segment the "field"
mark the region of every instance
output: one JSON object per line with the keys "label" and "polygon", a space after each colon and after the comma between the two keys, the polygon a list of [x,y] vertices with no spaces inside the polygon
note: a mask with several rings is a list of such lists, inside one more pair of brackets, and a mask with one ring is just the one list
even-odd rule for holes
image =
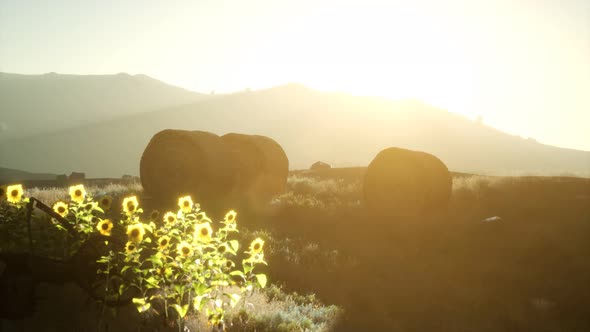
{"label": "field", "polygon": [[[248,240],[261,236],[267,243],[269,264],[266,272],[273,287],[262,293],[260,303],[275,303],[274,317],[266,305],[260,304],[253,314],[259,317],[256,324],[234,326],[234,330],[273,330],[406,331],[584,331],[590,330],[590,196],[590,179],[562,177],[493,177],[454,173],[452,200],[447,213],[420,219],[392,220],[372,216],[364,209],[362,201],[362,167],[315,172],[291,171],[287,192],[275,198],[270,206],[262,211],[243,206],[235,206],[244,231],[239,235]],[[139,183],[126,186],[98,187],[92,189],[97,195],[108,192],[117,199],[132,193],[142,194]],[[49,203],[68,194],[62,189],[34,190],[27,193]],[[175,202],[155,202],[144,196],[140,201],[146,211],[156,208],[163,210]],[[213,215],[221,213],[218,207],[210,207]],[[344,309],[343,316],[335,306]]]}

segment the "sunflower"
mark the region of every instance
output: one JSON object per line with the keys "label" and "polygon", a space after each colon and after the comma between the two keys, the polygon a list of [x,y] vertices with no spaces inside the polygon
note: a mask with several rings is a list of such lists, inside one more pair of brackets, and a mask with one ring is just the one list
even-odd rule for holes
{"label": "sunflower", "polygon": [[104,219],[98,223],[97,228],[98,230],[102,235],[109,236],[111,235],[111,231],[113,227],[113,223],[108,219]]}
{"label": "sunflower", "polygon": [[24,192],[23,189],[22,185],[18,184],[19,185],[12,185],[8,186],[6,191],[7,195],[7,200],[12,203],[19,203],[21,200]]}
{"label": "sunflower", "polygon": [[233,210],[232,210],[227,213],[226,212],[225,219],[224,217],[226,223],[235,223],[236,215],[238,214]]}
{"label": "sunflower", "polygon": [[199,212],[196,216],[197,223],[198,222],[200,223],[205,222],[211,222],[211,219],[208,217],[207,216],[205,212]]}
{"label": "sunflower", "polygon": [[167,236],[162,236],[158,241],[159,248],[160,250],[164,250],[168,246],[170,242],[170,238]]}
{"label": "sunflower", "polygon": [[142,241],[145,234],[145,228],[144,230],[143,224],[139,223],[131,225],[130,224],[127,228],[127,233],[129,240],[133,242],[138,243]]}
{"label": "sunflower", "polygon": [[108,195],[104,195],[99,201],[99,205],[102,210],[106,212],[106,211],[110,210],[112,203],[112,197]]}
{"label": "sunflower", "polygon": [[0,201],[4,200],[6,197],[7,190],[6,186],[2,185],[0,185]]}
{"label": "sunflower", "polygon": [[150,220],[154,221],[158,219],[160,215],[160,212],[157,210],[153,210],[150,215]]}
{"label": "sunflower", "polygon": [[177,245],[177,249],[178,255],[181,255],[186,258],[192,255],[192,251],[193,251],[191,247],[187,242],[183,241]]}
{"label": "sunflower", "polygon": [[72,201],[79,203],[83,203],[84,200],[86,196],[86,192],[84,186],[81,184],[69,187],[69,193]]}
{"label": "sunflower", "polygon": [[91,202],[87,203],[84,207],[84,209],[88,212],[90,212],[94,210],[98,205],[98,203],[96,202]]}
{"label": "sunflower", "polygon": [[193,202],[190,196],[183,196],[185,197],[180,197],[178,201],[178,205],[182,211],[182,212],[187,213],[191,212],[193,206]]}
{"label": "sunflower", "polygon": [[250,248],[250,252],[253,254],[258,254],[262,252],[262,247],[263,249],[264,242],[262,239],[258,238],[251,243]]}
{"label": "sunflower", "polygon": [[128,215],[131,215],[136,212],[139,204],[136,196],[132,196],[124,198],[122,205],[124,213]]}
{"label": "sunflower", "polygon": [[66,216],[68,213],[68,205],[63,202],[59,201],[53,205],[53,211],[60,215],[62,217],[66,217]]}
{"label": "sunflower", "polygon": [[234,262],[230,260],[226,260],[224,264],[223,265],[225,268],[230,269],[234,267],[235,267],[235,263]]}
{"label": "sunflower", "polygon": [[171,212],[168,212],[164,215],[163,220],[166,224],[172,225],[176,223],[177,219],[175,214]]}
{"label": "sunflower", "polygon": [[126,253],[129,254],[135,252],[137,249],[137,247],[135,243],[131,241],[128,241],[125,246]]}
{"label": "sunflower", "polygon": [[165,277],[170,277],[172,274],[172,269],[169,267],[165,267],[164,266],[157,268],[157,270],[156,271],[158,275]]}
{"label": "sunflower", "polygon": [[217,247],[217,252],[222,255],[226,252],[227,252],[227,246],[225,244],[221,244],[221,245]]}
{"label": "sunflower", "polygon": [[213,232],[211,227],[209,223],[207,222],[208,223],[197,224],[196,226],[195,235],[195,239],[197,239],[201,242],[207,243],[211,240],[211,236]]}

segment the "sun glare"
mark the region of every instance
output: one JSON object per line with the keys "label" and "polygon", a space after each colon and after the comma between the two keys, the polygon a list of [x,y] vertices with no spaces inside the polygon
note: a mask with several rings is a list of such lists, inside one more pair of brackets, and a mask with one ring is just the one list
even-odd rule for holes
{"label": "sun glare", "polygon": [[250,88],[262,88],[284,83],[287,76],[291,82],[297,82],[322,91],[338,91],[361,95],[379,96],[392,99],[413,98],[456,112],[465,113],[465,104],[470,96],[471,67],[465,56],[464,47],[448,29],[435,20],[431,20],[418,15],[411,10],[397,11],[384,11],[377,8],[360,16],[355,6],[337,13],[323,11],[300,18],[299,24],[291,24],[270,34],[262,44],[252,46],[245,61],[244,70],[251,70],[249,84]]}

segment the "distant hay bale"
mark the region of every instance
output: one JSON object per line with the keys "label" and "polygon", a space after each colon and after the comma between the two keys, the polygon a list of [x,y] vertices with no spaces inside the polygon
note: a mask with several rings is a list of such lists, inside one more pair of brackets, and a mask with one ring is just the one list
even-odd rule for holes
{"label": "distant hay bale", "polygon": [[311,165],[310,170],[322,170],[331,169],[332,167],[331,165],[320,161],[317,161]]}
{"label": "distant hay bale", "polygon": [[415,151],[423,161],[424,170],[426,174],[425,176],[430,179],[430,184],[425,201],[425,205],[424,207],[426,211],[439,211],[447,207],[451,197],[452,191],[452,176],[445,164],[440,159],[433,155],[423,152]]}
{"label": "distant hay bale", "polygon": [[281,146],[274,140],[265,136],[230,133],[220,137],[232,154],[232,159],[236,165],[236,186],[240,194],[246,194],[252,203],[266,203],[274,196],[283,192],[286,188],[288,174],[289,162],[287,156]]}
{"label": "distant hay bale", "polygon": [[140,176],[142,185],[146,193],[156,199],[164,199],[168,202],[173,201],[181,195],[190,194],[195,202],[212,202],[225,198],[233,189],[235,182],[235,165],[230,158],[230,152],[219,136],[212,133],[201,131],[189,131],[168,129],[159,132],[153,136],[145,149],[140,162]]}
{"label": "distant hay bale", "polygon": [[449,202],[452,186],[451,176],[446,166],[435,156],[422,152],[392,147],[382,150],[373,160],[368,167],[364,181],[364,197],[366,206],[371,212],[386,216],[396,216],[405,217],[418,216],[445,209]]}

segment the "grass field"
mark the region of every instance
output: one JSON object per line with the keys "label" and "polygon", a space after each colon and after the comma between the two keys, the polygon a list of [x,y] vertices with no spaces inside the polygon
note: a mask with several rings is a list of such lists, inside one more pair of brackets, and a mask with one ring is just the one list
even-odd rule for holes
{"label": "grass field", "polygon": [[[248,241],[259,235],[267,240],[269,266],[266,271],[272,284],[282,285],[283,291],[264,293],[267,298],[284,301],[273,307],[282,309],[249,325],[235,325],[235,330],[277,330],[281,320],[292,322],[281,325],[284,330],[331,329],[342,331],[590,331],[590,183],[590,179],[562,177],[497,177],[455,174],[451,204],[446,213],[426,218],[399,220],[375,218],[365,211],[362,201],[362,169],[349,168],[315,172],[291,172],[287,192],[274,199],[268,210],[263,212],[237,207],[241,224],[246,228],[240,235]],[[131,192],[142,196],[141,185],[136,184],[123,188],[93,188],[95,194],[109,193],[119,198]],[[49,202],[64,195],[59,189],[29,190],[29,194]],[[154,207],[162,209],[167,203],[151,201],[146,197],[142,204],[148,213]],[[307,295],[298,301],[284,298],[292,292]],[[344,315],[340,316],[336,307],[324,306],[314,299],[344,308]],[[316,310],[305,309],[307,304]]]}

